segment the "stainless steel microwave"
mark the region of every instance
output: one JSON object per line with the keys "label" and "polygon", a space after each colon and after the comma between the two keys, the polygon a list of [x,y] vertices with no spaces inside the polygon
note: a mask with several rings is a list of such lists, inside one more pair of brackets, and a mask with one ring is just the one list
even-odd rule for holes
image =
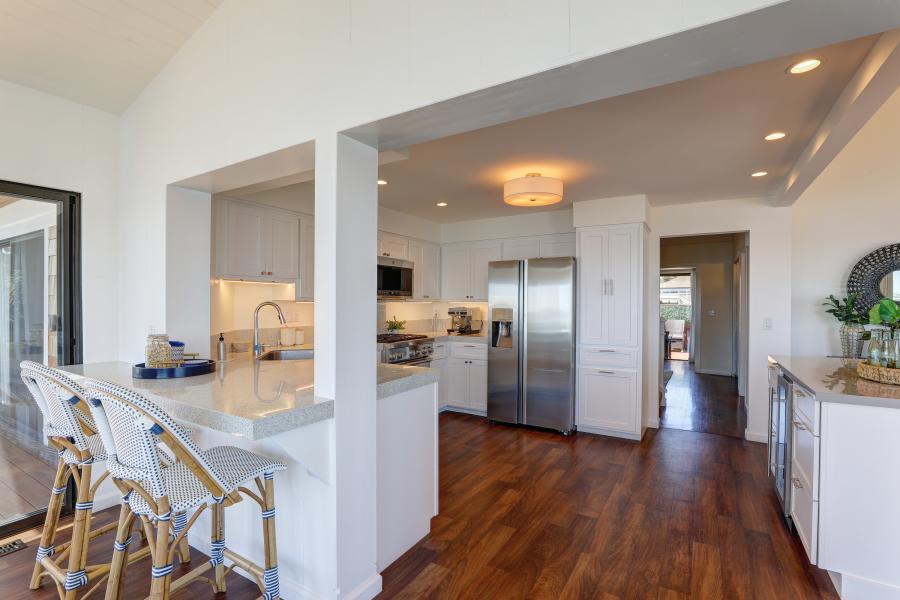
{"label": "stainless steel microwave", "polygon": [[377,280],[378,298],[383,299],[401,299],[413,297],[413,263],[405,260],[378,256],[378,276]]}

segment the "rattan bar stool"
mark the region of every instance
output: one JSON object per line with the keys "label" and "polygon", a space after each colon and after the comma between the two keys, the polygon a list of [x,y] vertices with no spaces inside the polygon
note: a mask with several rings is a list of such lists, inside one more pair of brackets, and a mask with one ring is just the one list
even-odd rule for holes
{"label": "rattan bar stool", "polygon": [[[201,451],[162,409],[136,392],[108,382],[87,379],[84,385],[90,396],[90,408],[107,448],[111,448],[107,465],[127,501],[122,505],[116,542],[125,544],[135,515],[139,517],[149,540],[153,560],[150,600],[167,600],[171,593],[201,577],[211,584],[215,592],[225,592],[225,574],[236,566],[248,573],[257,584],[264,600],[280,599],[275,532],[274,472],[284,470],[287,466],[269,458],[236,447],[220,446]],[[264,546],[264,568],[228,549],[225,544],[224,508],[241,501],[243,496],[251,498],[260,505]],[[211,560],[173,581],[171,577],[173,556],[177,546],[206,508],[211,509]],[[127,544],[124,551],[115,553],[107,588],[106,600],[121,599],[122,574],[127,554]],[[170,535],[172,513],[194,511],[173,541]],[[179,461],[173,464],[163,464],[154,449],[157,444],[165,445]],[[213,570],[212,578],[202,577],[208,570]],[[226,558],[234,564],[226,569],[224,562]],[[255,483],[256,492],[246,486]]]}
{"label": "rattan bar stool", "polygon": [[[73,600],[82,587],[93,581],[95,585],[86,594],[93,592],[106,578],[110,569],[110,564],[87,565],[87,554],[91,540],[118,527],[112,523],[93,530],[90,527],[95,493],[102,482],[109,474],[107,470],[97,480],[92,480],[94,464],[107,460],[107,453],[89,410],[84,389],[62,372],[31,361],[23,361],[20,365],[22,379],[42,413],[49,444],[57,450],[59,456],[50,499],[29,587],[36,590],[40,587],[42,578],[48,577],[54,581],[61,598]],[[55,545],[64,494],[70,477],[74,480],[77,491],[71,541]],[[133,553],[129,560],[137,560],[149,554],[149,546]],[[189,560],[189,549],[186,543],[179,548],[181,561]]]}

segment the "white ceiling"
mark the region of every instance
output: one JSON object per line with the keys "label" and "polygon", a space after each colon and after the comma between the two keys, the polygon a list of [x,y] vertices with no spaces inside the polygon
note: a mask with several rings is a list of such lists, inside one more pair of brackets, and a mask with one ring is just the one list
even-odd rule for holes
{"label": "white ceiling", "polygon": [[115,113],[124,111],[183,44],[220,4],[222,0],[0,0],[0,78]]}
{"label": "white ceiling", "polygon": [[[438,222],[507,216],[534,209],[507,207],[502,201],[502,182],[535,171],[565,180],[565,201],[553,209],[558,210],[578,201],[632,194],[646,194],[654,205],[772,194],[796,160],[877,38],[870,36],[811,51],[502,124],[411,146],[408,159],[380,166],[379,176],[389,182],[378,191],[381,205]],[[784,69],[798,60],[813,55],[823,59],[822,67],[801,76],[788,76]],[[763,136],[774,129],[788,132],[787,139],[765,143]],[[759,169],[770,172],[768,177],[757,179],[748,176]],[[444,209],[435,205],[440,201],[449,203]]]}

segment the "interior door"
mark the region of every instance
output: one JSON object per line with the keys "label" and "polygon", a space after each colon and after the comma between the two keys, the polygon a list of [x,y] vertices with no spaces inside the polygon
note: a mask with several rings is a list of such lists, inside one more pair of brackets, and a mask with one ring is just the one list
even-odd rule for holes
{"label": "interior door", "polygon": [[574,366],[575,354],[574,323],[575,263],[573,258],[546,258],[525,261],[524,293],[525,297],[523,322],[525,346],[523,351],[524,387],[524,424],[567,432],[574,428]]}

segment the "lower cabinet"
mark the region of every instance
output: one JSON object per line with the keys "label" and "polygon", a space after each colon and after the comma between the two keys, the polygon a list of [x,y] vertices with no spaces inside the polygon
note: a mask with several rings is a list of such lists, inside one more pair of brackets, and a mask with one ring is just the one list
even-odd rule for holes
{"label": "lower cabinet", "polygon": [[440,393],[441,405],[475,411],[486,412],[487,388],[487,361],[457,358],[449,358],[432,362],[432,368],[441,368]]}
{"label": "lower cabinet", "polygon": [[439,371],[440,375],[438,390],[438,404],[439,408],[445,407],[449,404],[450,392],[450,384],[451,380],[449,370],[448,359],[444,358],[431,361],[430,367]]}
{"label": "lower cabinet", "polygon": [[638,407],[639,403],[637,374],[636,370],[589,367],[578,367],[578,425],[631,434],[639,433],[638,421]]}

